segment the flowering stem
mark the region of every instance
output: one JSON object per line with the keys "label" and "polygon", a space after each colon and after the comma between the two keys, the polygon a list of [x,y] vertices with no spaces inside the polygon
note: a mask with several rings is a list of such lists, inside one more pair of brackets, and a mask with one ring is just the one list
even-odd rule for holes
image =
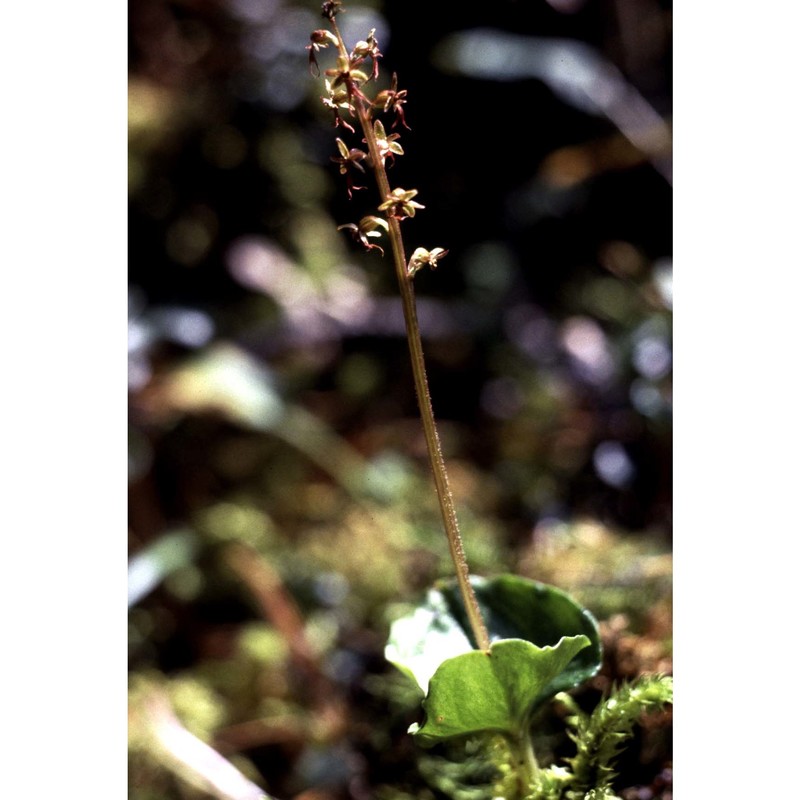
{"label": "flowering stem", "polygon": [[[458,525],[456,512],[434,416],[426,372],[413,285],[413,276],[408,270],[399,218],[388,212],[388,233],[401,297],[416,394],[438,499],[451,555],[469,623],[478,648],[487,651],[490,646],[488,632],[469,577],[469,570]],[[382,156],[368,111],[361,97],[353,96],[352,100],[360,126],[364,134],[382,202],[390,196],[391,191]],[[340,55],[347,57],[347,51],[335,20],[331,20]]]}

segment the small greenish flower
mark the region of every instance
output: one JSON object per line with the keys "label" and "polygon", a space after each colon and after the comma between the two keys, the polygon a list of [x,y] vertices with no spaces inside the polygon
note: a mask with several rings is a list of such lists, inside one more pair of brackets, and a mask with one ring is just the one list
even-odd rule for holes
{"label": "small greenish flower", "polygon": [[370,58],[372,63],[372,72],[369,79],[376,79],[379,73],[378,64],[378,59],[382,57],[375,34],[374,27],[369,33],[366,41],[358,41],[353,49],[351,56],[351,66],[359,66],[366,58]]}
{"label": "small greenish flower", "polygon": [[338,42],[337,38],[332,32],[325,29],[320,29],[313,31],[310,37],[312,44],[307,47],[317,50],[328,47],[330,45],[336,46]]}
{"label": "small greenish flower", "polygon": [[449,251],[443,248],[437,247],[430,251],[420,247],[414,251],[409,261],[407,268],[408,275],[412,277],[422,268],[427,264],[433,271],[438,265],[438,261],[446,256]]}
{"label": "small greenish flower", "polygon": [[333,79],[331,85],[334,90],[341,86],[346,87],[347,93],[349,98],[356,96],[368,103],[370,102],[360,89],[360,85],[368,81],[369,77],[366,73],[359,69],[355,68],[355,64],[361,62],[357,58],[354,63],[349,56],[343,55],[339,55],[337,59],[337,67],[326,70],[325,74]]}
{"label": "small greenish flower", "polygon": [[351,233],[354,239],[362,244],[368,250],[377,248],[383,256],[384,250],[379,246],[370,242],[369,237],[381,237],[381,229],[388,232],[389,226],[385,219],[375,216],[370,215],[362,218],[358,224],[349,223],[344,225],[338,226],[337,230],[346,230]]}
{"label": "small greenish flower", "polygon": [[391,216],[399,220],[414,216],[417,209],[421,209],[425,207],[412,199],[419,193],[416,189],[408,190],[400,188],[394,188],[383,203],[378,208],[378,210],[385,211]]}
{"label": "small greenish flower", "polygon": [[317,78],[320,74],[319,66],[316,59],[316,53],[332,44],[336,46],[338,42],[334,34],[327,30],[319,29],[312,32],[311,37],[311,43],[305,47],[309,52],[309,67],[312,74]]}
{"label": "small greenish flower", "polygon": [[403,125],[406,129],[411,130],[405,120],[404,111],[402,107],[406,102],[407,90],[402,90],[398,91],[397,87],[398,83],[397,74],[393,73],[391,88],[386,90],[379,92],[374,101],[374,106],[381,108],[384,112],[393,111],[395,115],[395,119],[392,125],[392,129],[399,123]]}
{"label": "small greenish flower", "polygon": [[342,85],[350,88],[350,84],[354,82],[358,84],[366,82],[369,78],[363,71],[354,68],[350,58],[344,55],[337,56],[337,67],[326,70],[325,74],[334,79],[331,85],[335,88]]}
{"label": "small greenish flower", "polygon": [[331,160],[339,164],[339,170],[341,174],[346,176],[348,189],[348,194],[352,199],[352,191],[366,188],[353,185],[351,170],[353,167],[363,173],[364,169],[360,162],[367,158],[367,153],[361,150],[355,148],[349,149],[342,139],[337,138],[336,141],[340,156],[338,157],[331,157]]}
{"label": "small greenish flower", "polygon": [[328,95],[328,97],[321,97],[323,106],[333,111],[334,115],[334,127],[341,125],[354,134],[355,128],[344,120],[341,115],[340,110],[346,110],[352,114],[355,114],[355,109],[350,102],[350,98],[346,88],[342,87],[334,88],[329,80],[325,78],[325,83]]}
{"label": "small greenish flower", "polygon": [[381,159],[384,164],[387,157],[393,161],[395,155],[404,155],[403,149],[397,141],[399,134],[393,134],[387,135],[384,126],[380,120],[376,120],[373,126]]}

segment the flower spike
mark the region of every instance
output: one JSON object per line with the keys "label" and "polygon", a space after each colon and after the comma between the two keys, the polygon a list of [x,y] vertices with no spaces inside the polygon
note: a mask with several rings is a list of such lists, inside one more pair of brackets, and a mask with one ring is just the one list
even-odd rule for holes
{"label": "flower spike", "polygon": [[[478,649],[488,654],[490,642],[485,622],[470,581],[469,569],[464,554],[452,495],[437,433],[426,374],[412,282],[413,274],[426,264],[433,269],[446,252],[442,247],[429,251],[418,248],[407,263],[399,223],[425,207],[416,201],[417,189],[391,188],[386,169],[386,161],[404,153],[398,142],[399,134],[387,134],[383,123],[376,118],[381,111],[394,113],[393,128],[399,125],[408,128],[404,117],[405,90],[398,90],[397,77],[393,76],[391,88],[382,92],[375,90],[371,100],[364,92],[365,85],[378,77],[378,61],[382,56],[373,30],[349,52],[334,18],[341,8],[336,0],[323,3],[322,14],[330,21],[338,53],[336,67],[325,71],[328,96],[322,102],[334,112],[334,123],[353,130],[341,117],[341,111],[346,110],[362,131],[368,152],[350,148],[343,140],[336,140],[340,156],[333,159],[350,181],[352,169],[362,170],[364,160],[374,173],[382,201],[377,210],[385,215],[363,217],[358,224],[349,223],[338,228],[347,231],[368,250],[377,249],[383,254],[383,249],[369,240],[386,233],[391,243],[391,251],[400,290],[415,387],[438,498],[450,551],[469,624]],[[327,35],[317,34],[310,48],[311,65],[316,66],[314,44],[329,44]],[[372,62],[370,75],[362,69],[368,59]],[[349,183],[349,194],[355,188]]]}

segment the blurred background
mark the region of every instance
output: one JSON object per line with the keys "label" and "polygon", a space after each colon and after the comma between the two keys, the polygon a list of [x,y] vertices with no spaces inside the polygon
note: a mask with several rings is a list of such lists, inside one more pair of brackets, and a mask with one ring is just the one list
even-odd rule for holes
{"label": "blurred background", "polygon": [[[452,788],[445,753],[418,754],[404,731],[419,717],[418,699],[381,657],[389,624],[451,570],[418,415],[391,261],[361,251],[336,227],[373,211],[379,198],[367,178],[351,200],[332,158],[337,134],[355,146],[320,102],[324,83],[310,74],[306,47],[311,30],[326,26],[318,3],[274,0],[132,0],[129,6],[129,525],[130,797],[137,798],[250,797],[258,785],[282,799],[483,797]],[[350,3],[337,19],[350,46],[374,28],[383,54],[379,86],[388,87],[393,72],[408,93],[402,155],[390,170],[392,185],[418,189],[425,210],[403,223],[406,246],[449,249],[437,271],[422,270],[415,279],[432,395],[471,568],[482,575],[512,572],[556,584],[581,598],[600,620],[607,651],[603,672],[581,695],[590,705],[611,683],[647,671],[671,671],[672,356],[671,3],[664,0],[497,0],[490,4],[391,2]],[[618,790],[625,800],[671,797],[669,719],[643,724],[622,766]],[[571,752],[546,723],[540,750],[556,759]]]}

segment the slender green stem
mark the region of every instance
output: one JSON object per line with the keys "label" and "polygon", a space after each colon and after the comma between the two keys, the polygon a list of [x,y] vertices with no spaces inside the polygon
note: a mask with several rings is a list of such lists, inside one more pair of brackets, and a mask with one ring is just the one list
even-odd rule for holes
{"label": "slender green stem", "polygon": [[[469,570],[458,525],[456,512],[434,416],[426,372],[413,285],[413,276],[409,274],[399,219],[389,214],[388,219],[391,248],[400,291],[415,388],[437,494],[450,552],[470,626],[479,649],[488,650],[490,646],[488,632],[469,577]],[[364,133],[382,202],[390,195],[391,189],[369,113],[362,99],[354,95],[352,99],[360,125]],[[335,21],[331,19],[340,54],[347,57],[347,50]]]}
{"label": "slender green stem", "polygon": [[520,794],[523,797],[530,793],[532,787],[538,782],[540,769],[534,751],[530,733],[528,725],[515,737],[509,737],[509,741],[516,765],[516,774],[518,779]]}

